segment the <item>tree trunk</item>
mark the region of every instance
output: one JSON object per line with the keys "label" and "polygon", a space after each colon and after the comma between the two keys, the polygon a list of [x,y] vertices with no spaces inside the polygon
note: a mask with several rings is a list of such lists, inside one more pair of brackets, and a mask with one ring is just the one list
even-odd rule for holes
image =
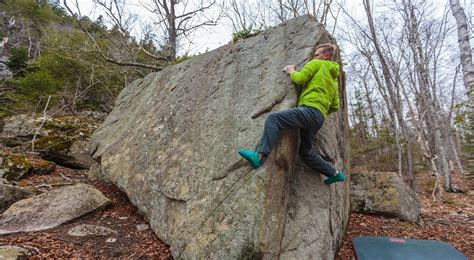
{"label": "tree trunk", "polygon": [[166,55],[168,61],[172,61],[176,59],[177,47],[177,35],[176,20],[175,5],[177,4],[177,0],[170,0],[169,5],[168,7],[168,0],[162,0],[163,8],[165,9],[166,17],[168,25],[167,32],[168,33],[167,38],[166,47],[166,51],[165,55]]}
{"label": "tree trunk", "polygon": [[466,15],[458,0],[449,0],[450,4],[451,10],[456,21],[458,34],[458,40],[460,52],[460,57],[463,70],[463,77],[464,83],[467,93],[469,100],[469,110],[471,113],[474,106],[474,66],[472,60],[472,50],[470,44],[470,34],[468,28]]}
{"label": "tree trunk", "polygon": [[441,123],[442,125],[437,107],[430,92],[430,82],[427,67],[426,58],[423,53],[421,40],[418,30],[418,21],[415,12],[415,8],[411,3],[405,4],[406,20],[406,24],[408,31],[408,35],[413,56],[416,72],[418,76],[418,83],[420,87],[420,109],[426,113],[425,122],[427,128],[426,130],[430,137],[432,154],[434,155],[437,175],[438,179],[443,177],[445,191],[453,191],[449,168],[448,157],[446,151],[447,143],[445,137],[448,135],[441,132]]}
{"label": "tree trunk", "polygon": [[400,104],[400,100],[398,95],[398,91],[395,90],[396,86],[394,86],[392,76],[389,69],[389,65],[388,65],[377,38],[377,33],[376,33],[371,11],[370,4],[368,0],[364,0],[364,6],[368,21],[370,31],[375,49],[382,68],[383,77],[385,82],[386,88],[388,92],[389,102],[390,100],[389,106],[390,116],[393,121],[398,155],[398,171],[400,176],[402,177],[402,166],[401,168],[402,160],[402,149],[400,141],[400,131],[404,126],[402,111]]}

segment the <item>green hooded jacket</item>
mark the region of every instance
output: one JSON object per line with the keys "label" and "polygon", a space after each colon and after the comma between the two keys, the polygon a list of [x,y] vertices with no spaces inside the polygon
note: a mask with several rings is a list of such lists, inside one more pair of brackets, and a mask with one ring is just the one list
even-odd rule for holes
{"label": "green hooded jacket", "polygon": [[303,86],[298,101],[298,106],[306,106],[318,109],[326,119],[327,114],[337,111],[339,107],[339,99],[337,78],[339,74],[339,66],[336,62],[325,60],[313,59],[306,64],[301,70],[291,73],[290,78],[295,84]]}

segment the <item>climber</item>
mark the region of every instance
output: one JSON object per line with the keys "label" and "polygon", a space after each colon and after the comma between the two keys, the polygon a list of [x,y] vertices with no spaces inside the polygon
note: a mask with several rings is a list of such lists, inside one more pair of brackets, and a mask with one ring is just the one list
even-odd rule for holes
{"label": "climber", "polygon": [[290,75],[291,80],[296,84],[302,86],[302,90],[299,96],[297,107],[278,112],[272,113],[266,118],[263,135],[256,151],[244,150],[239,150],[239,154],[247,160],[255,170],[260,167],[264,158],[269,156],[277,140],[280,130],[300,128],[300,145],[299,154],[302,160],[311,168],[328,177],[324,182],[327,185],[337,182],[344,181],[345,177],[342,170],[338,171],[332,163],[326,161],[312,149],[313,141],[317,132],[322,126],[327,114],[337,111],[339,107],[339,102],[337,78],[339,74],[339,67],[337,63],[332,61],[337,46],[330,44],[322,44],[316,46],[313,59],[307,63],[300,71],[296,71],[294,65],[288,65],[284,67],[283,71]]}

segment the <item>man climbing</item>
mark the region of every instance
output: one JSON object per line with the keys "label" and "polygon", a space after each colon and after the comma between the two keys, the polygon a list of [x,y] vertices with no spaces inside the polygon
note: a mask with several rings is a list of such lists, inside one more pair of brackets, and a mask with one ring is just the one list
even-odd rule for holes
{"label": "man climbing", "polygon": [[316,47],[313,59],[307,63],[300,71],[296,71],[294,65],[286,65],[283,70],[287,73],[295,84],[303,86],[298,101],[298,107],[270,114],[265,121],[264,132],[256,151],[240,150],[238,153],[248,161],[255,170],[261,166],[263,157],[268,157],[272,150],[277,140],[280,130],[300,128],[300,145],[299,154],[302,160],[311,168],[328,177],[324,182],[327,185],[337,182],[344,181],[345,177],[343,171],[337,171],[334,165],[326,161],[312,149],[314,137],[323,124],[327,114],[337,111],[339,107],[339,102],[337,78],[339,74],[339,67],[337,63],[332,60],[337,47],[331,44],[321,44]]}

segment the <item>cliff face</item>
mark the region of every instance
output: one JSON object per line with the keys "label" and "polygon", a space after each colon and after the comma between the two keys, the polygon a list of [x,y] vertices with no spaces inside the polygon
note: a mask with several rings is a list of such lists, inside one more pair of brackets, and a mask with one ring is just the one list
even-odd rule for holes
{"label": "cliff face", "polygon": [[[144,213],[157,236],[170,245],[174,258],[278,258],[287,259],[299,257],[318,259],[332,258],[341,240],[349,214],[348,182],[325,187],[319,174],[304,166],[298,157],[298,130],[283,131],[274,151],[261,168],[254,170],[236,153],[239,148],[251,149],[256,146],[262,133],[264,120],[269,113],[295,106],[297,93],[289,78],[281,69],[287,64],[297,64],[298,70],[308,60],[317,44],[328,42],[331,37],[311,16],[304,16],[268,30],[256,36],[233,43],[137,80],[124,89],[117,99],[115,107],[101,127],[93,135],[90,143],[93,157],[97,162],[90,172],[110,180],[127,193],[132,203]],[[318,135],[315,148],[324,156],[335,161],[336,165],[348,172],[348,140],[347,110],[343,80],[340,86],[341,110],[328,116],[325,125]]]}

